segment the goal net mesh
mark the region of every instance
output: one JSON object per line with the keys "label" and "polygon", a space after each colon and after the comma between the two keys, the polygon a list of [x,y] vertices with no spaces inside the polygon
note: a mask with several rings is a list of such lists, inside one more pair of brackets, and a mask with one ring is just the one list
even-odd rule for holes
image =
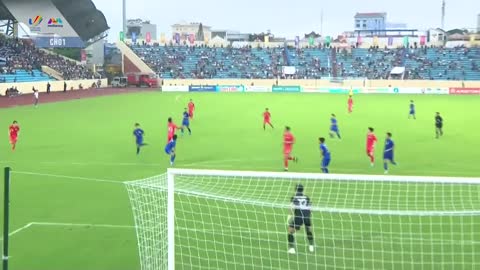
{"label": "goal net mesh", "polygon": [[[173,173],[174,191],[174,233],[175,269],[393,269],[480,269],[480,179],[406,177],[339,175],[288,174],[276,173],[258,175],[227,172],[223,175],[216,170],[214,175],[206,171],[182,173],[180,169]],[[168,269],[167,208],[167,174],[126,183],[134,215],[142,270]],[[315,251],[309,252],[304,227],[295,234],[297,254],[287,254],[287,219],[291,207],[290,200],[295,192],[295,186],[301,182],[312,202],[312,217]]]}

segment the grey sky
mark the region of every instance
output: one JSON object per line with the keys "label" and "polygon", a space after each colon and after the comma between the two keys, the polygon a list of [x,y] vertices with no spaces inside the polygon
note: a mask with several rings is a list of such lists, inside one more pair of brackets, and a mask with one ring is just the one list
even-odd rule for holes
{"label": "grey sky", "polygon": [[[320,32],[321,10],[323,9],[324,16],[323,31],[324,35],[334,35],[353,29],[353,17],[356,12],[387,12],[388,22],[401,23],[407,23],[408,27],[423,30],[433,27],[440,27],[441,0],[400,0],[396,1],[388,0],[335,0],[331,1],[311,0],[284,1],[280,0],[243,0],[239,1],[225,0],[179,0],[175,1],[149,0],[127,0],[127,18],[135,18],[148,19],[157,24],[158,34],[163,32],[170,36],[170,25],[181,21],[194,22],[202,22],[216,29],[235,30],[243,32],[261,32],[269,29],[277,36],[293,37],[312,31]],[[446,28],[477,28],[477,16],[480,12],[480,0],[447,0],[446,7]],[[109,40],[116,39],[121,28],[122,22],[122,0],[93,0],[97,7],[104,13],[111,28]]]}

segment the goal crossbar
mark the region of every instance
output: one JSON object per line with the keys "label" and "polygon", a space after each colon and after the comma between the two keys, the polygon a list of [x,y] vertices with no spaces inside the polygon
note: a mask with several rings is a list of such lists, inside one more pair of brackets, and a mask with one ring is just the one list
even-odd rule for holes
{"label": "goal crossbar", "polygon": [[321,180],[350,181],[362,181],[385,182],[403,182],[426,183],[453,184],[480,184],[480,178],[466,177],[454,177],[432,176],[408,176],[386,175],[363,175],[341,174],[330,174],[308,173],[276,172],[252,171],[207,170],[199,169],[182,169],[172,168],[167,170],[168,175],[193,175],[197,176],[201,175],[208,176],[221,176],[225,177],[234,176],[266,178],[298,179]]}

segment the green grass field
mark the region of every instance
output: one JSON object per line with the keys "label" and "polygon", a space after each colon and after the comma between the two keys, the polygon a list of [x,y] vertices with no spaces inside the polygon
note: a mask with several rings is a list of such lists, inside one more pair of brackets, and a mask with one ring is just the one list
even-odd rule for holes
{"label": "green grass field", "polygon": [[[396,158],[400,165],[391,168],[390,174],[480,177],[478,127],[480,96],[448,96],[356,95],[354,114],[346,115],[346,96],[306,94],[186,94],[149,92],[41,105],[37,108],[21,107],[1,110],[0,127],[5,127],[5,137],[0,145],[1,165],[12,166],[11,209],[11,232],[23,228],[11,236],[11,269],[116,269],[139,269],[140,265],[131,209],[125,187],[121,182],[165,173],[169,161],[163,150],[166,140],[166,118],[172,116],[179,125],[180,116],[189,99],[193,98],[197,106],[196,117],[192,123],[193,135],[178,140],[176,168],[282,171],[282,132],[285,125],[290,125],[297,139],[294,152],[300,159],[300,163],[289,166],[291,172],[320,172],[317,137],[328,135],[330,113],[336,113],[343,140],[326,140],[332,154],[331,172],[346,174],[384,174],[380,162],[384,133],[391,131],[396,145]],[[377,166],[371,168],[364,152],[366,129],[370,126],[374,127],[381,144],[376,148]],[[140,156],[136,156],[132,131],[134,122],[140,122],[146,133],[146,140],[150,145],[144,148]],[[11,153],[8,143],[7,127],[16,118],[22,128],[16,153]],[[396,265],[376,265],[367,255],[362,255],[371,264],[355,260],[338,268],[351,269],[389,269]],[[433,116],[439,110],[444,118],[444,137],[435,140]],[[275,130],[262,131],[262,114],[265,107],[270,107]],[[458,259],[471,264],[457,269],[474,269],[480,266],[478,257],[468,255]],[[417,107],[417,120],[407,120],[409,99],[414,99]],[[297,264],[286,264],[277,268],[296,269]],[[480,209],[478,198],[472,201],[472,209]],[[264,256],[287,256],[275,251]],[[433,263],[419,269],[438,269]],[[312,198],[323,193],[319,190],[311,193]],[[480,224],[477,216],[469,223]],[[95,180],[113,180],[119,183],[105,182]],[[215,268],[232,269],[218,264]],[[462,193],[457,191],[458,199],[462,200]],[[335,261],[319,265],[335,265]],[[202,260],[198,260],[197,265],[202,267]],[[432,256],[431,261],[441,261]]]}

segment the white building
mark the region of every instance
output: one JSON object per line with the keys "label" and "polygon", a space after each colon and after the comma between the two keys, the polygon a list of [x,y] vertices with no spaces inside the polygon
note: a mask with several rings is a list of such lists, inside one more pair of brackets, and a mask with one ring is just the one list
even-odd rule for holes
{"label": "white building", "polygon": [[148,35],[149,36],[150,36],[151,43],[152,42],[157,40],[157,27],[155,24],[151,24],[148,20],[144,21],[141,19],[129,19],[127,22],[127,28],[126,39],[132,40],[134,36],[138,43],[138,41],[146,41]]}
{"label": "white building", "polygon": [[208,41],[212,39],[212,33],[211,26],[209,26],[202,24],[203,31],[204,35],[204,40],[200,40],[197,36],[201,23],[191,23],[181,22],[175,24],[171,26],[172,30],[172,38],[175,42],[177,36],[179,36],[181,42],[186,41],[188,41],[190,36],[194,35],[196,41]]}
{"label": "white building", "polygon": [[250,34],[246,33],[242,33],[238,31],[226,30],[212,30],[212,39],[216,37],[219,37],[225,40],[230,42],[243,41],[249,41]]}
{"label": "white building", "polygon": [[354,17],[354,29],[357,30],[369,30],[373,31],[378,30],[385,30],[386,28],[387,13],[383,12],[374,12],[370,13],[356,13]]}

